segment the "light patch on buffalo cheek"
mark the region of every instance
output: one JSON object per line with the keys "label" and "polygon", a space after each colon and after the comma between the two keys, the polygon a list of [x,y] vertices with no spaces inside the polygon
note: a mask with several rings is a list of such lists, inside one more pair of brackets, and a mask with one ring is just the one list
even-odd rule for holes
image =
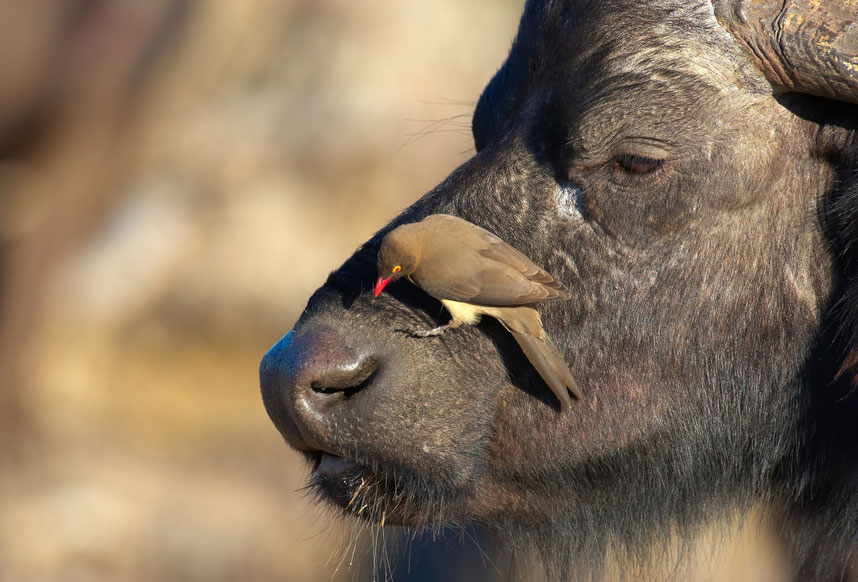
{"label": "light patch on buffalo cheek", "polygon": [[563,215],[575,220],[584,220],[584,194],[582,190],[576,186],[570,183],[565,183],[557,186],[555,193],[555,197],[558,209]]}

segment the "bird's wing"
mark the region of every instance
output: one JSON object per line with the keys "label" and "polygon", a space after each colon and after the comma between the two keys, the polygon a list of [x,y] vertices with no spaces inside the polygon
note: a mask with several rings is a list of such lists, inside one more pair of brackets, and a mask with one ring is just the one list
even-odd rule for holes
{"label": "bird's wing", "polygon": [[492,233],[456,217],[444,215],[434,215],[426,220],[445,225],[448,233],[457,229],[466,229],[468,243],[465,248],[452,248],[444,253],[444,262],[449,267],[440,279],[422,282],[421,286],[431,294],[437,297],[486,305],[518,305],[542,301],[565,300],[571,297],[570,293],[548,273],[523,254]]}
{"label": "bird's wing", "polygon": [[495,244],[485,250],[477,251],[480,259],[478,269],[470,272],[461,271],[461,275],[452,280],[448,280],[444,290],[445,298],[473,303],[498,306],[527,304],[542,301],[565,300],[571,297],[568,291],[550,275],[520,253],[500,240],[500,245]]}
{"label": "bird's wing", "polygon": [[492,261],[478,271],[449,281],[444,287],[443,294],[445,298],[479,304],[499,306],[527,304],[540,301],[562,300],[571,297],[568,293],[530,280],[518,270],[505,264]]}
{"label": "bird's wing", "polygon": [[491,238],[486,240],[487,246],[479,250],[479,254],[491,260],[506,265],[520,273],[530,281],[558,292],[557,298],[568,299],[571,295],[560,282],[556,281],[550,274],[536,264],[528,257],[500,239],[487,232]]}

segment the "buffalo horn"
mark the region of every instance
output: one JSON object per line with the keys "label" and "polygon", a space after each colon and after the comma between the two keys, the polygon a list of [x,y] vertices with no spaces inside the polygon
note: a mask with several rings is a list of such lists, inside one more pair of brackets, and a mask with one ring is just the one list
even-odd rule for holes
{"label": "buffalo horn", "polygon": [[858,0],[712,0],[717,20],[739,41],[776,90],[806,93],[858,104]]}

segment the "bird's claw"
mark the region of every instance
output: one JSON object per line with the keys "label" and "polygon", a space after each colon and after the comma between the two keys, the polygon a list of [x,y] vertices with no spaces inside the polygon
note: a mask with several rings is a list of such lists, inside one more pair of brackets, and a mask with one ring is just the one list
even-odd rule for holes
{"label": "bird's claw", "polygon": [[432,329],[426,330],[418,330],[411,332],[411,335],[415,337],[420,337],[422,338],[436,336],[440,335],[452,326],[448,325],[444,325]]}

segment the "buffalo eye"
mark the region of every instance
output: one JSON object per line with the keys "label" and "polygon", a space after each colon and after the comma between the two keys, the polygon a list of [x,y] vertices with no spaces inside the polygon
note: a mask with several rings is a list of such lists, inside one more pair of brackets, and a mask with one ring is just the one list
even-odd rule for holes
{"label": "buffalo eye", "polygon": [[646,157],[634,154],[619,154],[612,159],[611,164],[611,169],[615,172],[634,177],[643,177],[654,176],[662,170],[664,165],[664,160],[651,158]]}

